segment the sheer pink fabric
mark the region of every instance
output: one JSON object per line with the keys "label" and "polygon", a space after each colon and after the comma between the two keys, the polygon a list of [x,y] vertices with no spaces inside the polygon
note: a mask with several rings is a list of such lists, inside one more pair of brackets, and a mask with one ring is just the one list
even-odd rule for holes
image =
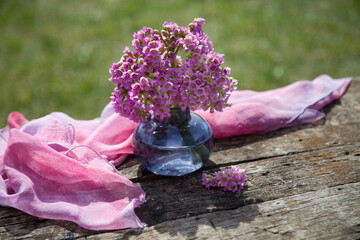
{"label": "sheer pink fabric", "polygon": [[346,78],[335,80],[326,75],[322,75],[312,81],[299,81],[285,87],[264,92],[244,91],[237,91],[232,94],[229,101],[233,105],[229,108],[225,108],[223,112],[216,112],[212,114],[208,112],[200,111],[196,112],[206,120],[212,128],[215,139],[245,134],[259,133],[263,133],[277,129],[315,121],[320,119],[325,116],[321,109],[326,105],[342,96],[353,78]]}
{"label": "sheer pink fabric", "polygon": [[[134,208],[145,202],[145,193],[138,187],[119,173],[114,167],[122,163],[128,155],[132,153],[131,138],[137,124],[114,113],[109,103],[103,111],[99,119],[84,121],[75,120],[63,113],[53,113],[38,119],[28,121],[18,112],[11,113],[8,118],[8,126],[1,130],[0,141],[0,205],[13,207],[38,217],[73,221],[85,228],[96,230],[102,230],[143,227],[144,226],[134,213]],[[324,74],[311,82],[301,81],[282,88],[264,92],[240,91],[233,93],[230,99],[233,105],[223,111],[212,114],[201,111],[195,111],[208,121],[216,138],[255,133],[262,133],[281,128],[314,121],[324,117],[321,108],[332,101],[341,97],[350,83],[352,78],[334,80]]]}

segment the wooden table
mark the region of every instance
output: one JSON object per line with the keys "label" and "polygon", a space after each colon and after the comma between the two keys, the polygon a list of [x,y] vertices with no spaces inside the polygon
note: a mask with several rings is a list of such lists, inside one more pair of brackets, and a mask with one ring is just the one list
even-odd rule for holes
{"label": "wooden table", "polygon": [[[210,160],[201,171],[182,177],[166,177],[156,176],[146,171],[131,157],[119,169],[121,173],[140,186],[147,194],[147,202],[135,210],[137,214],[149,227],[142,229],[131,229],[112,231],[88,231],[71,222],[42,219],[28,215],[16,209],[0,207],[0,239],[176,239],[304,239],[360,239],[360,78],[354,80],[343,97],[325,108],[326,118],[316,122],[276,131],[263,135],[253,135],[234,137],[216,141],[215,148]],[[213,172],[231,165],[239,165],[247,170],[248,180],[244,191],[235,193],[218,190],[207,190],[201,184],[201,175],[202,171]]]}

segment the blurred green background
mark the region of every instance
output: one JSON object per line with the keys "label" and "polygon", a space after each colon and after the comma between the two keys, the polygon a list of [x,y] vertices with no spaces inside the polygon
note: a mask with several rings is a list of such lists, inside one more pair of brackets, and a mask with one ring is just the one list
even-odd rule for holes
{"label": "blurred green background", "polygon": [[239,79],[239,89],[265,90],[280,87],[299,80],[311,80],[324,73],[336,78],[360,75],[360,1],[328,0],[292,0],[213,1],[182,0],[140,1],[90,0],[84,1],[64,0],[60,1],[40,0],[36,1],[0,0],[0,7],[0,127],[5,126],[8,113],[19,110],[29,119],[37,118],[54,111],[62,111],[77,119],[91,119],[99,116],[103,107],[107,104],[114,85],[108,81],[109,75],[108,70],[112,63],[120,58],[124,47],[131,44],[132,34],[144,26],[160,28],[164,21],[171,21],[185,27],[196,17],[206,18],[204,29],[213,42],[215,51],[225,54],[225,65],[232,68],[232,76]]}

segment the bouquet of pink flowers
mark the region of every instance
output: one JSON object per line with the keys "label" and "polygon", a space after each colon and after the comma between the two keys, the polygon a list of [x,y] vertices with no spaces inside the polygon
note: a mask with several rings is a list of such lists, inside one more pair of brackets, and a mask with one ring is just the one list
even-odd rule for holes
{"label": "bouquet of pink flowers", "polygon": [[180,27],[175,23],[165,22],[161,31],[156,30],[146,27],[134,34],[132,44],[135,50],[131,51],[129,47],[125,47],[124,54],[118,62],[114,63],[110,69],[111,76],[109,80],[117,85],[111,97],[112,103],[116,112],[137,122],[144,122],[151,113],[161,119],[170,116],[170,107],[179,107],[184,110],[188,108],[194,110],[200,107],[204,110],[220,111],[229,104],[227,102],[230,94],[235,88],[237,81],[230,77],[230,67],[221,67],[224,61],[223,55],[213,51],[212,43],[202,29],[205,19],[197,18],[187,27]]}

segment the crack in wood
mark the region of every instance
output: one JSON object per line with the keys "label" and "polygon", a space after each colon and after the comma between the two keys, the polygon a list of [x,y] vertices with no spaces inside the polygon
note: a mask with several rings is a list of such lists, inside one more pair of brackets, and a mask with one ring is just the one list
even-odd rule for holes
{"label": "crack in wood", "polygon": [[209,219],[210,225],[214,228],[212,229],[216,230],[216,226],[215,225],[211,219]]}

